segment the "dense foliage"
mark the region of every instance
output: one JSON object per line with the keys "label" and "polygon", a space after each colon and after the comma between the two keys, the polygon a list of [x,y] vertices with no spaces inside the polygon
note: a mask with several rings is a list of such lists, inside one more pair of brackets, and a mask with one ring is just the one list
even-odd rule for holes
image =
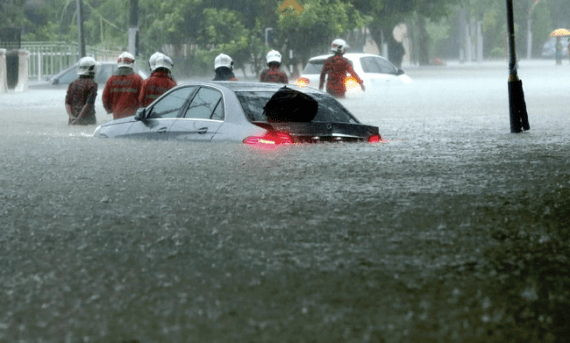
{"label": "dense foliage", "polygon": [[[476,23],[482,22],[485,57],[501,57],[504,53],[505,1],[481,0],[297,0],[303,8],[302,13],[291,9],[281,12],[280,7],[284,0],[211,0],[166,0],[160,1],[138,0],[140,40],[140,55],[147,56],[158,50],[166,50],[178,61],[192,65],[196,72],[202,69],[210,71],[213,57],[222,51],[231,55],[238,66],[251,65],[256,71],[263,66],[263,55],[272,48],[282,51],[287,64],[290,49],[296,58],[302,61],[315,54],[327,51],[331,39],[342,36],[356,49],[364,44],[365,35],[358,34],[363,27],[368,27],[371,36],[378,45],[385,43],[391,53],[398,43],[390,33],[397,23],[406,22],[414,47],[414,61],[425,64],[430,57],[456,57],[465,39],[461,34],[470,29],[473,41]],[[21,27],[24,41],[78,41],[76,9],[77,0],[4,0],[0,5],[0,21],[3,27]],[[129,18],[129,0],[82,0],[84,9],[84,27],[86,44],[103,48],[122,49],[127,46]],[[570,17],[570,10],[563,0],[523,0],[514,2],[518,50],[525,51],[529,23],[534,36],[533,51],[536,56],[551,30],[567,25]]]}

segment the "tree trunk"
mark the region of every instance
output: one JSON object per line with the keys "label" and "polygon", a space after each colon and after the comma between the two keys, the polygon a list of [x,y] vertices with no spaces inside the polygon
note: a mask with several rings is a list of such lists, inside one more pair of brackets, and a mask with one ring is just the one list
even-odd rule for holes
{"label": "tree trunk", "polygon": [[400,68],[402,60],[404,54],[402,51],[402,45],[400,42],[396,41],[393,35],[393,31],[395,24],[391,22],[385,22],[381,24],[379,23],[372,23],[369,27],[370,33],[373,39],[381,50],[382,48],[382,44],[386,42],[388,49],[388,60]]}
{"label": "tree trunk", "polygon": [[418,37],[419,65],[429,65],[429,37],[426,31],[425,18],[420,16],[418,19],[417,31]]}

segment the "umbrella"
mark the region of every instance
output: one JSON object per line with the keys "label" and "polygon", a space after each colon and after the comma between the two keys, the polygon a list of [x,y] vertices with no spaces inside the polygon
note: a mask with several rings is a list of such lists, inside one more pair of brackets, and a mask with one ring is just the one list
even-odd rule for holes
{"label": "umbrella", "polygon": [[550,33],[551,38],[552,37],[555,37],[570,36],[570,31],[566,29],[563,28],[559,28]]}

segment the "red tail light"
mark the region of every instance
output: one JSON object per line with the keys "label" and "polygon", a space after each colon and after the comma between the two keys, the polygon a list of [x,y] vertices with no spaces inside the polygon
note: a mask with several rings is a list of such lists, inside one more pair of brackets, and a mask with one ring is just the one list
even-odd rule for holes
{"label": "red tail light", "polygon": [[377,143],[382,142],[382,139],[380,135],[372,135],[374,136],[370,136],[368,140],[369,143]]}
{"label": "red tail light", "polygon": [[244,143],[252,146],[265,147],[275,147],[281,145],[288,144],[292,144],[293,140],[291,136],[287,133],[281,132],[270,131],[260,136],[251,136],[244,139]]}

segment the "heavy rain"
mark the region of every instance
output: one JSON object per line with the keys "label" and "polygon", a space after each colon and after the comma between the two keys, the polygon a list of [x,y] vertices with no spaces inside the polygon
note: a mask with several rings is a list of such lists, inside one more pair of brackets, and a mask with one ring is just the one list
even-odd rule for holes
{"label": "heavy rain", "polygon": [[[412,83],[385,82],[354,91],[339,101],[364,124],[378,126],[382,143],[291,144],[265,150],[235,142],[191,143],[172,140],[110,139],[93,137],[97,125],[69,125],[64,102],[68,85],[48,85],[32,79],[28,88],[0,92],[0,162],[0,342],[106,342],[129,343],[180,342],[342,342],[375,343],[426,342],[566,342],[570,334],[570,116],[568,101],[570,61],[549,39],[543,52],[520,54],[517,65],[531,130],[511,134],[509,98],[509,61],[500,30],[504,21],[490,2],[465,1],[447,15],[482,30],[486,46],[473,47],[472,56],[459,45],[445,48],[434,42],[445,26],[437,5],[407,10],[402,1],[394,14],[361,2],[337,1],[333,13],[350,13],[341,21],[328,21],[354,34],[354,25],[404,14],[410,27],[429,26],[419,39],[432,39],[432,60],[418,60],[408,55],[401,66]],[[265,42],[248,33],[263,29],[257,19],[245,24],[235,13],[251,12],[273,25],[275,39],[289,47],[291,36],[311,47],[311,18],[321,24],[322,16],[309,17],[323,5],[317,0],[305,0],[292,19],[248,2],[245,10],[221,1],[212,2],[224,10],[200,7],[202,2],[181,1],[176,8],[181,17],[170,16],[173,9],[149,7],[149,1],[141,0],[140,28],[145,57],[158,50],[159,36],[164,44],[192,32],[192,38],[207,46],[210,33],[228,48],[244,43],[233,36],[213,35],[225,31],[221,15],[237,36],[261,45],[261,59],[267,51],[270,31],[265,28]],[[1,5],[0,19],[15,27],[24,22],[30,38],[43,37],[31,28],[64,40],[76,34],[74,2],[9,0]],[[128,14],[115,12],[114,1],[86,2],[88,39],[119,45],[131,40],[131,31],[113,24],[128,20]],[[178,84],[213,78],[213,57],[218,54],[197,49],[190,62],[175,58],[174,69]],[[542,20],[549,15],[544,1],[517,2],[515,10],[536,33],[552,31]],[[95,105],[98,126],[113,120],[101,101],[104,85],[100,83]],[[241,66],[235,74],[242,81],[258,81],[258,72]],[[46,6],[57,2],[57,22],[49,22]],[[378,48],[394,52],[395,35]],[[196,29],[203,20],[216,23],[207,30]],[[466,18],[474,13],[487,16],[479,22]],[[426,22],[414,17],[418,10],[431,19]],[[382,27],[366,31],[376,39]],[[535,48],[550,38],[535,38]],[[144,70],[147,61],[142,56],[138,63]],[[432,1],[444,7],[450,0]],[[195,56],[208,57],[208,65]],[[279,29],[288,28],[289,39]]]}
{"label": "heavy rain", "polygon": [[[521,61],[519,72],[524,85],[531,130],[522,134],[510,134],[505,62],[409,68],[413,84],[373,89],[343,102],[362,122],[379,126],[386,143],[294,146],[271,151],[259,151],[240,144],[185,144],[180,142],[98,139],[91,137],[94,127],[69,127],[63,107],[64,88],[0,94],[3,121],[1,153],[3,165],[0,187],[2,235],[0,241],[2,254],[0,336],[3,341],[38,342],[113,341],[117,342],[336,341],[356,342],[485,341],[498,337],[539,337],[555,343],[567,331],[568,278],[569,120],[565,97],[570,81],[563,73],[570,66],[556,67],[549,61]],[[99,122],[109,121],[99,101],[96,106]]]}

